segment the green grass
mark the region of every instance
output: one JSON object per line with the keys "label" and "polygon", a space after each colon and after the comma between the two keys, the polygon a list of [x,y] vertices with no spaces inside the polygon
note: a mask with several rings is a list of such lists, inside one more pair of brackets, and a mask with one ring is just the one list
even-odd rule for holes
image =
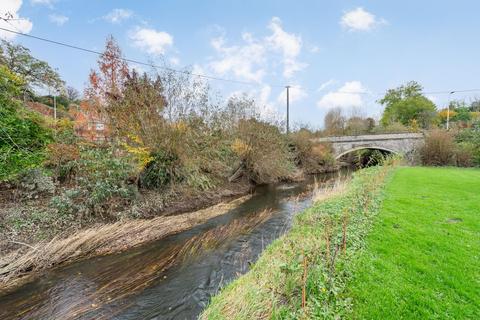
{"label": "green grass", "polygon": [[[356,173],[353,179],[346,188],[339,187],[323,197],[323,201],[317,203],[296,217],[293,227],[286,235],[273,242],[266,250],[248,273],[231,283],[212,299],[211,303],[202,315],[201,319],[295,319],[344,318],[351,312],[351,300],[345,293],[351,274],[352,261],[365,246],[365,237],[380,207],[384,183],[390,172],[391,166],[385,166],[362,170]],[[306,304],[302,307],[302,293],[304,289]],[[343,237],[345,229],[347,236]]]}
{"label": "green grass", "polygon": [[367,250],[357,259],[353,274],[353,280],[348,286],[348,294],[353,300],[353,312],[351,316],[356,319],[480,319],[480,170],[451,168],[416,168],[398,168],[386,189],[386,196],[373,228],[367,238]]}

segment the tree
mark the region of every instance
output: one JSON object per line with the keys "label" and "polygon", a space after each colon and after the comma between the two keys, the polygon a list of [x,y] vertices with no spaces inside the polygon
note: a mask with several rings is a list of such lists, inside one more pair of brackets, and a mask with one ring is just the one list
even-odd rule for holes
{"label": "tree", "polygon": [[123,141],[132,142],[127,140],[136,140],[135,143],[147,147],[152,150],[165,149],[170,147],[172,136],[168,134],[169,131],[165,130],[166,123],[162,115],[165,105],[165,99],[162,94],[162,83],[159,77],[152,79],[145,74],[140,77],[134,69],[124,82],[122,95],[117,99],[111,101],[110,106],[107,110],[107,115],[111,122],[111,128],[116,136]]}
{"label": "tree", "polygon": [[472,118],[472,116],[467,106],[462,106],[454,109],[456,113],[455,117],[451,120],[455,121],[459,121],[465,123],[469,122]]}
{"label": "tree", "polygon": [[22,107],[19,101],[15,99],[21,91],[24,85],[23,79],[9,70],[7,67],[0,65],[0,171],[0,180],[7,178],[25,169],[34,167],[40,164],[43,159],[43,151],[47,143],[51,141],[51,131],[46,126],[41,116]]}
{"label": "tree", "polygon": [[20,76],[25,80],[25,84],[29,90],[34,90],[35,87],[52,88],[60,92],[63,91],[65,83],[57,72],[46,62],[38,59],[32,56],[29,49],[20,45],[16,45],[2,39],[0,47],[0,64],[4,65],[12,72]]}
{"label": "tree", "polygon": [[359,116],[353,116],[347,119],[346,123],[345,130],[347,134],[352,135],[357,135],[364,134],[369,132],[369,126],[370,124],[367,119],[364,118]]}
{"label": "tree", "polygon": [[345,126],[346,119],[342,112],[342,108],[337,107],[336,108],[330,109],[327,113],[324,118],[324,127],[326,134],[331,135],[344,134]]}
{"label": "tree", "polygon": [[121,50],[113,36],[109,36],[106,41],[106,45],[105,50],[98,60],[98,66],[99,70],[91,70],[89,77],[89,86],[85,91],[86,97],[92,100],[97,104],[99,108],[106,108],[110,99],[116,99],[120,97],[122,93],[123,87],[129,73],[128,65],[123,58]]}
{"label": "tree", "polygon": [[381,121],[383,126],[387,126],[395,122],[399,122],[408,126],[414,119],[423,128],[428,128],[436,121],[436,105],[422,94],[423,87],[415,81],[412,81],[395,89],[389,89],[382,99],[377,102],[385,106]]}
{"label": "tree", "polygon": [[375,125],[374,119],[370,118],[366,118],[361,110],[357,108],[352,108],[350,112],[350,117],[346,120],[345,129],[346,134],[357,135],[369,133],[373,129]]}
{"label": "tree", "polygon": [[78,90],[75,88],[71,86],[67,86],[66,89],[66,96],[70,102],[74,102],[76,101],[80,98],[80,94]]}
{"label": "tree", "polygon": [[472,112],[480,112],[480,98],[475,98],[471,103],[469,109]]}

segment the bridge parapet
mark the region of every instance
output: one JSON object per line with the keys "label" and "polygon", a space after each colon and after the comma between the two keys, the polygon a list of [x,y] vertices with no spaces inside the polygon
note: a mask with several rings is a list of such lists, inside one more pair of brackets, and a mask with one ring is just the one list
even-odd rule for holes
{"label": "bridge parapet", "polygon": [[393,153],[409,155],[414,151],[423,143],[424,137],[423,133],[398,133],[396,134],[359,135],[357,136],[343,136],[318,138],[311,140],[315,143],[321,143],[326,142],[331,143],[334,150],[334,154],[337,159],[346,154],[357,150],[366,149],[375,149],[384,150]]}

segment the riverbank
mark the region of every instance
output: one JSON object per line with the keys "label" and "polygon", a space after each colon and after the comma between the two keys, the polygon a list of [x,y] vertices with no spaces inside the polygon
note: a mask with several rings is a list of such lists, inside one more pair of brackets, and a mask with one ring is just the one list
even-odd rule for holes
{"label": "riverbank", "polygon": [[403,167],[392,170],[385,168],[372,168],[358,172],[349,186],[322,195],[317,203],[299,216],[290,232],[272,244],[247,274],[224,288],[203,313],[202,319],[308,319],[329,318],[378,319],[419,318],[477,319],[480,315],[480,287],[478,283],[480,266],[478,255],[480,251],[478,210],[480,201],[480,171],[472,169],[446,168]]}
{"label": "riverbank", "polygon": [[163,319],[196,319],[210,299],[220,287],[248,271],[250,264],[255,261],[268,244],[289,230],[294,216],[311,205],[311,197],[314,184],[320,189],[327,188],[352,175],[348,170],[320,176],[301,182],[282,183],[257,187],[251,198],[226,213],[213,218],[195,227],[159,240],[116,254],[111,254],[66,264],[50,270],[42,270],[39,277],[20,287],[0,296],[0,319],[17,319],[23,317],[35,319],[51,318],[68,319],[76,317],[97,319],[114,314],[117,319],[142,319],[156,317]]}
{"label": "riverbank", "polygon": [[399,168],[386,188],[386,196],[376,222],[367,239],[367,249],[356,262],[353,280],[349,286],[348,294],[353,300],[353,319],[480,319],[480,215],[480,170],[474,169],[416,167],[416,168]]}
{"label": "riverbank", "polygon": [[219,295],[213,298],[210,305],[202,314],[203,319],[268,319],[273,318],[302,319],[343,317],[348,314],[351,307],[351,301],[346,294],[346,282],[351,276],[351,261],[355,259],[365,244],[365,237],[379,209],[385,183],[393,169],[392,165],[366,169],[356,173],[350,183],[346,187],[338,186],[328,192],[320,194],[318,202],[297,217],[290,232],[272,243],[265,251],[249,272],[223,289]]}
{"label": "riverbank", "polygon": [[166,191],[142,190],[135,201],[118,208],[110,217],[99,215],[86,219],[72,215],[61,214],[51,205],[54,195],[42,193],[34,196],[12,184],[0,183],[0,256],[18,250],[25,249],[29,246],[34,246],[38,243],[47,242],[55,238],[66,238],[88,228],[97,227],[115,222],[136,219],[148,219],[163,216],[177,215],[207,208],[223,202],[227,202],[246,195],[252,191],[254,186],[247,181],[241,180],[234,183],[229,183],[210,191],[193,191],[186,188],[172,188]]}
{"label": "riverbank", "polygon": [[82,259],[124,251],[130,248],[169,236],[197,226],[213,218],[224,214],[249,199],[252,195],[244,195],[232,201],[221,202],[211,207],[188,213],[166,216],[160,216],[150,219],[130,219],[113,223],[105,223],[83,229],[62,237],[55,237],[50,240],[39,241],[30,245],[22,244],[19,249],[4,253],[0,257],[0,292],[5,292],[15,287],[31,280],[42,271]]}

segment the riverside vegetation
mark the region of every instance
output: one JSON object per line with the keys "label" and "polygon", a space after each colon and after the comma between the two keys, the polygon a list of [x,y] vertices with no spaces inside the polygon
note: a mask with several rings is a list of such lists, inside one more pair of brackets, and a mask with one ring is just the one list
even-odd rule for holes
{"label": "riverside vegetation", "polygon": [[[0,132],[1,163],[0,168],[0,249],[2,253],[1,275],[6,282],[13,275],[58,264],[75,257],[77,248],[58,256],[52,249],[52,259],[39,258],[40,247],[54,248],[59,239],[79,237],[81,229],[89,237],[77,241],[78,247],[98,247],[98,243],[106,243],[122,234],[117,232],[109,235],[91,234],[105,232],[110,233],[116,222],[137,219],[146,219],[191,211],[248,193],[253,185],[300,179],[303,174],[333,170],[335,164],[328,145],[313,146],[309,139],[314,135],[306,129],[288,136],[281,131],[282,122],[262,118],[254,100],[244,95],[232,97],[224,103],[212,93],[207,84],[186,73],[165,72],[140,75],[123,61],[120,49],[113,38],[108,38],[104,54],[100,57],[98,70],[91,72],[83,100],[65,88],[57,73],[45,63],[31,56],[27,48],[6,42],[2,42],[0,64],[0,120],[2,128]],[[54,86],[63,93],[55,120],[32,109],[30,100],[48,102],[48,97],[36,96],[35,89]],[[31,257],[23,266],[14,263],[22,255]],[[132,243],[125,232],[123,243]],[[27,68],[35,69],[36,78],[27,77],[33,72]],[[55,79],[46,83],[41,79]],[[17,61],[14,56],[23,57]],[[88,250],[80,254],[88,255]],[[139,225],[146,222],[138,220]]]}
{"label": "riverside vegetation", "polygon": [[313,206],[297,216],[291,230],[285,235],[274,241],[264,252],[249,272],[224,288],[219,295],[214,297],[210,305],[202,315],[202,319],[307,319],[345,317],[351,310],[352,302],[346,293],[348,281],[352,275],[352,263],[365,247],[365,238],[379,209],[385,181],[389,179],[393,166],[393,162],[380,167],[374,167],[357,172],[347,185],[338,185],[328,192],[319,194],[316,202]]}
{"label": "riverside vegetation", "polygon": [[[480,173],[479,169],[404,167],[385,166],[360,170],[348,185],[335,186],[330,193],[321,193],[319,201],[298,216],[290,232],[270,245],[247,274],[229,284],[214,298],[202,315],[203,319],[397,319],[435,318],[450,319],[477,319],[480,315],[480,288],[477,280],[480,275],[479,252],[478,194]],[[454,199],[445,195],[456,195]]]}
{"label": "riverside vegetation", "polygon": [[[4,41],[0,47],[0,246],[1,254],[0,275],[5,282],[33,270],[40,270],[101,251],[118,250],[174,232],[203,220],[186,221],[175,231],[168,229],[168,223],[175,224],[177,220],[163,217],[195,210],[246,194],[256,185],[301,179],[304,174],[324,172],[339,168],[328,145],[313,145],[310,139],[321,135],[370,134],[386,132],[425,131],[427,139],[416,160],[427,165],[480,166],[479,102],[474,100],[470,105],[456,101],[450,108],[453,131],[440,130],[445,121],[446,110],[440,110],[423,95],[421,86],[414,81],[389,91],[379,102],[386,107],[380,123],[353,111],[349,119],[337,107],[329,111],[325,118],[325,129],[315,131],[303,128],[285,135],[283,122],[259,113],[263,106],[247,95],[236,95],[225,101],[216,95],[205,82],[191,75],[188,71],[177,73],[169,69],[140,74],[122,60],[122,52],[111,36],[98,62],[98,69],[91,72],[83,97],[64,82],[53,68],[32,56],[27,48]],[[363,157],[375,158],[373,162],[381,162],[384,156],[375,151],[360,151],[353,161],[361,165]],[[37,94],[46,88],[61,92],[57,100],[57,119],[53,119],[53,96]],[[75,239],[68,252],[57,255],[58,244]],[[167,228],[155,234],[142,228],[149,225]],[[142,236],[136,239],[128,229],[135,230],[134,225],[142,230]],[[120,226],[124,232],[111,231]],[[120,245],[108,247],[111,241]],[[180,220],[196,215],[183,215]],[[14,261],[25,261],[22,266]]]}

